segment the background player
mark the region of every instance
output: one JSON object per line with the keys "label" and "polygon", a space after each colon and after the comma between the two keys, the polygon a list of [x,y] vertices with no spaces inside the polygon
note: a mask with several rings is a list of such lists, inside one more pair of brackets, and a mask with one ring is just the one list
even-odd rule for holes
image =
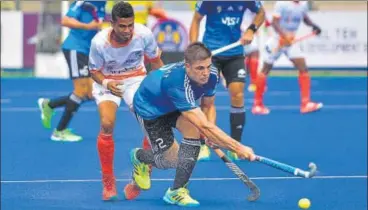
{"label": "background player", "polygon": [[[134,97],[134,109],[140,122],[142,127],[148,135],[153,150],[134,149],[131,154],[131,158],[134,166],[133,177],[139,187],[146,190],[150,188],[150,175],[148,170],[140,170],[146,168],[148,163],[160,169],[176,168],[176,173],[174,183],[172,187],[168,189],[163,199],[165,202],[182,206],[198,206],[199,202],[193,199],[189,194],[187,187],[188,182],[196,163],[200,149],[200,133],[221,147],[228,149],[236,153],[241,158],[247,158],[253,160],[255,159],[252,149],[241,144],[227,135],[213,123],[207,120],[206,116],[196,104],[196,100],[201,99],[201,103],[208,107],[211,112],[211,116],[215,114],[214,104],[215,90],[218,82],[217,69],[212,66],[211,53],[202,43],[192,43],[187,48],[184,54],[185,61],[164,66],[158,70],[150,73],[142,82]],[[179,148],[177,143],[174,139],[174,134],[172,128],[176,128],[184,135]]]}
{"label": "background player", "polygon": [[264,54],[264,63],[262,71],[258,76],[257,81],[257,86],[255,96],[254,105],[252,109],[252,114],[269,114],[270,110],[263,104],[263,97],[266,85],[266,78],[273,66],[273,63],[284,53],[299,71],[299,82],[301,94],[301,105],[300,109],[301,113],[309,113],[318,110],[322,107],[322,103],[316,103],[311,101],[310,96],[310,86],[311,84],[305,60],[300,51],[299,47],[292,44],[293,40],[301,22],[303,20],[305,24],[312,27],[313,31],[317,34],[321,34],[321,29],[313,23],[307,14],[308,6],[307,2],[303,1],[280,1],[276,2],[273,16],[272,25],[275,30],[276,34],[275,36],[270,38],[266,43]]}
{"label": "background player", "polygon": [[[244,44],[250,44],[253,39],[254,34],[263,22],[265,17],[265,13],[263,8],[259,1],[199,1],[196,6],[196,10],[190,28],[190,41],[195,42],[198,38],[200,22],[206,15],[206,27],[203,40],[204,44],[211,50],[217,49],[233,43],[239,40]],[[213,57],[213,63],[225,77],[231,100],[230,118],[231,132],[231,137],[240,142],[245,122],[244,93],[244,86],[246,74],[244,63],[244,52],[243,47],[239,46]],[[245,33],[241,34],[241,25],[244,13],[247,9],[257,14]],[[201,150],[200,159],[208,159],[210,155],[208,147],[203,144]],[[229,157],[236,160],[237,158],[236,153],[228,152]]]}
{"label": "background player", "polygon": [[113,132],[117,110],[123,98],[128,107],[132,108],[133,97],[136,91],[146,74],[146,70],[143,61],[145,56],[149,59],[152,65],[152,69],[157,69],[163,65],[158,47],[151,31],[145,26],[134,22],[134,12],[132,6],[126,2],[120,2],[115,4],[112,10],[112,27],[105,29],[96,35],[92,42],[89,67],[92,77],[95,81],[93,85],[93,95],[98,105],[100,116],[101,129],[97,141],[98,152],[102,169],[103,195],[103,200],[108,200],[115,199],[117,195],[116,191],[115,180],[113,169],[114,147]]}
{"label": "background player", "polygon": [[[42,123],[45,128],[51,128],[51,122],[53,114],[53,109],[55,108],[64,106],[65,108],[64,112],[60,120],[58,125],[50,138],[55,141],[78,141],[82,140],[82,137],[72,133],[67,127],[73,116],[83,102],[92,99],[91,88],[92,81],[88,69],[88,57],[91,41],[102,25],[102,19],[105,17],[105,1],[76,1],[71,4],[66,16],[62,18],[61,23],[62,25],[71,29],[69,34],[63,43],[62,47],[64,55],[68,64],[71,79],[73,80],[74,90],[70,95],[48,100],[50,99],[41,98],[38,100],[38,104],[41,111],[41,117]],[[90,12],[82,8],[85,3],[91,4],[96,7],[98,16],[101,20],[96,21]]]}

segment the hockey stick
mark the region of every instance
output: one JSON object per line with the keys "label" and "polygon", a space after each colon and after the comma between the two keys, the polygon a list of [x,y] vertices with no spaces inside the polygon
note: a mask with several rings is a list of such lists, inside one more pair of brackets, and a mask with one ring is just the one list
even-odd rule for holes
{"label": "hockey stick", "polygon": [[214,152],[218,155],[227,166],[250,190],[251,192],[251,194],[247,197],[248,201],[256,201],[260,196],[260,190],[253,181],[251,181],[247,175],[233,162],[229,159],[221,149],[217,148],[213,148]]}
{"label": "hockey stick", "polygon": [[[296,38],[292,41],[291,45],[288,46],[290,46],[296,43],[303,41],[312,37],[316,36],[316,33],[315,32],[311,32],[311,33],[304,35],[300,37]],[[284,47],[289,47],[285,45],[280,45],[273,51],[276,52],[277,52]]]}
{"label": "hockey stick", "polygon": [[287,164],[276,161],[269,158],[264,157],[260,156],[256,156],[256,160],[259,162],[269,166],[283,171],[293,175],[305,178],[311,178],[316,175],[317,168],[316,164],[312,162],[310,163],[309,164],[309,170],[307,171],[291,166]]}
{"label": "hockey stick", "polygon": [[[212,56],[214,56],[221,53],[231,49],[233,48],[241,45],[240,41],[238,41],[236,42],[223,47],[216,50],[212,51]],[[221,82],[224,88],[227,89],[226,84],[225,78],[224,77],[222,73],[220,73],[220,77],[222,82]]]}

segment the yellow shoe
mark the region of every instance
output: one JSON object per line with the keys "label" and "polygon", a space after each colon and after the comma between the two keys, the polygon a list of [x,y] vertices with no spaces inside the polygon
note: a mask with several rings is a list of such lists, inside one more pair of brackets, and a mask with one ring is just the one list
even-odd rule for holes
{"label": "yellow shoe", "polygon": [[147,190],[150,189],[151,185],[150,172],[149,165],[146,164],[141,162],[136,158],[136,154],[139,149],[140,148],[136,148],[132,150],[130,154],[131,156],[131,161],[133,165],[134,168],[133,173],[133,179],[137,185],[137,186],[143,190]]}
{"label": "yellow shoe", "polygon": [[206,161],[210,160],[210,150],[208,146],[206,145],[201,145],[200,152],[198,156],[198,161]]}
{"label": "yellow shoe", "polygon": [[175,190],[171,190],[170,188],[167,190],[163,199],[166,203],[182,206],[187,207],[192,207],[199,206],[200,204],[198,201],[193,199],[189,194],[189,190],[183,187]]}

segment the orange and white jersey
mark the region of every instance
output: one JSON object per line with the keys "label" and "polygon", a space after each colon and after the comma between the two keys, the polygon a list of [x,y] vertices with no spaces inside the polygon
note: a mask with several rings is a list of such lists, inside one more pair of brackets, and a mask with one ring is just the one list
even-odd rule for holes
{"label": "orange and white jersey", "polygon": [[145,57],[151,61],[160,58],[160,52],[153,34],[147,27],[139,23],[135,23],[134,28],[134,33],[132,39],[126,45],[117,47],[112,46],[109,39],[112,28],[107,28],[99,32],[92,40],[89,58],[89,67],[90,71],[101,71],[106,78],[121,80],[133,77],[146,75],[146,69],[144,65],[144,59]]}
{"label": "orange and white jersey", "polygon": [[308,2],[306,1],[301,1],[297,2],[293,1],[277,1],[274,8],[273,17],[281,19],[280,20],[280,26],[283,31],[287,33],[295,35],[295,34],[304,18],[305,15],[308,11]]}

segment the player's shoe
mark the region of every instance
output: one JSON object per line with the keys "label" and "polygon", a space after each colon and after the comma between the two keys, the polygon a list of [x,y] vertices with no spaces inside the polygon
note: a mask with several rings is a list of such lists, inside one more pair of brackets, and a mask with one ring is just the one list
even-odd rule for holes
{"label": "player's shoe", "polygon": [[102,199],[105,201],[110,201],[117,200],[118,198],[116,188],[116,181],[114,176],[112,175],[103,175],[102,180],[103,188],[103,192]]}
{"label": "player's shoe", "polygon": [[305,103],[301,105],[300,110],[300,112],[304,114],[307,113],[314,112],[320,110],[323,106],[323,104],[321,103],[310,102],[312,101]]}
{"label": "player's shoe", "polygon": [[132,200],[136,198],[140,195],[141,189],[136,185],[137,184],[133,181],[129,183],[124,187],[124,191],[125,199],[130,200]]}
{"label": "player's shoe", "polygon": [[256,90],[256,85],[254,84],[250,84],[248,87],[248,91],[251,92],[255,92]]}
{"label": "player's shoe", "polygon": [[266,115],[270,113],[270,111],[267,107],[262,104],[263,105],[255,105],[251,108],[253,109],[251,110],[254,115]]}
{"label": "player's shoe", "polygon": [[54,130],[52,136],[51,135],[51,140],[56,141],[75,142],[77,142],[82,140],[83,139],[82,137],[75,134],[69,129],[65,129],[61,131]]}
{"label": "player's shoe", "polygon": [[169,188],[166,192],[163,198],[163,199],[166,203],[171,204],[177,205],[185,207],[195,207],[200,205],[200,203],[196,200],[193,199],[189,194],[189,190],[184,187],[174,190],[172,190]]}
{"label": "player's shoe", "polygon": [[54,114],[54,113],[53,109],[49,107],[48,102],[49,104],[49,99],[41,98],[39,98],[38,101],[38,106],[41,112],[41,120],[42,124],[45,128],[50,129],[51,127],[51,123],[52,117]]}
{"label": "player's shoe", "polygon": [[208,146],[206,145],[201,145],[200,151],[198,157],[198,161],[205,161],[210,160],[210,150]]}
{"label": "player's shoe", "polygon": [[233,161],[238,161],[239,159],[238,155],[236,153],[229,151],[227,151],[227,157]]}
{"label": "player's shoe", "polygon": [[134,168],[133,173],[133,179],[134,181],[140,189],[145,190],[151,189],[149,188],[151,187],[150,170],[149,165],[141,162],[136,158],[136,154],[139,149],[140,148],[136,148],[132,150],[130,154],[132,163]]}

